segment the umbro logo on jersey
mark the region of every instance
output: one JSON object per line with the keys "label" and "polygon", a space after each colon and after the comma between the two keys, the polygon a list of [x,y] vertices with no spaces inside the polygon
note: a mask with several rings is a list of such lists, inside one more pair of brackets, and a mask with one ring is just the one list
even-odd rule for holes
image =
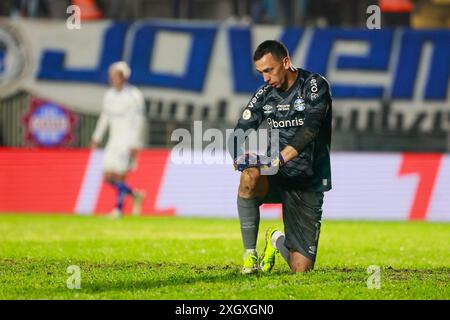
{"label": "umbro logo on jersey", "polygon": [[273,106],[269,105],[264,105],[266,106],[263,106],[264,113],[270,113],[272,112]]}

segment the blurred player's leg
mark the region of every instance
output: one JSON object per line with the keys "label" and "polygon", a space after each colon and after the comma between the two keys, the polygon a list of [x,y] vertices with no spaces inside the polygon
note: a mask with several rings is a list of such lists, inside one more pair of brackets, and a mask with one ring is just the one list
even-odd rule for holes
{"label": "blurred player's leg", "polygon": [[146,196],[146,192],[141,190],[135,190],[132,195],[133,197],[133,205],[132,214],[134,215],[138,215],[141,213],[142,209],[142,203],[144,199]]}
{"label": "blurred player's leg", "polygon": [[113,187],[116,191],[117,196],[116,199],[116,205],[111,214],[114,216],[121,216],[123,212],[123,207],[126,196],[128,195],[133,197],[133,205],[132,214],[137,215],[141,213],[142,203],[146,196],[146,192],[141,190],[135,190],[124,182],[126,177],[125,174],[120,174],[109,172],[105,172],[105,181]]}
{"label": "blurred player's leg", "polygon": [[127,194],[133,194],[133,190],[129,186],[124,183],[125,178],[125,174],[119,174],[112,172],[106,172],[104,178],[105,182],[111,185],[116,191],[116,203],[115,207],[112,212],[111,212],[113,216],[118,217],[122,215],[124,201]]}
{"label": "blurred player's leg", "polygon": [[124,202],[127,195],[133,197],[133,205],[132,214],[137,215],[141,212],[142,202],[147,194],[143,191],[135,190],[132,187],[125,183],[126,176],[132,166],[135,166],[135,157],[130,157],[130,152],[128,148],[112,146],[113,147],[108,146],[105,150],[104,163],[105,173],[104,180],[116,190],[117,197],[116,198],[116,205],[112,212],[113,216],[117,217],[122,215]]}

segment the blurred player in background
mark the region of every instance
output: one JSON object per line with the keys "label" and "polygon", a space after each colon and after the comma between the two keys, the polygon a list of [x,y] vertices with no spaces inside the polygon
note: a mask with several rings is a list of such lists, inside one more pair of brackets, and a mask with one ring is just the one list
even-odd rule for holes
{"label": "blurred player in background", "polygon": [[142,94],[136,87],[132,86],[127,83],[129,77],[131,73],[129,66],[122,60],[111,65],[109,69],[109,79],[111,87],[104,95],[102,110],[92,138],[91,147],[96,148],[98,147],[108,127],[109,127],[109,137],[105,148],[103,165],[104,175],[104,181],[112,186],[117,192],[117,198],[116,205],[111,214],[115,217],[120,217],[123,213],[124,198],[128,195],[133,198],[133,214],[140,214],[142,200],[145,196],[145,192],[134,189],[125,183],[127,173],[131,170],[135,168],[137,152],[143,145],[142,133],[144,122],[144,99]]}
{"label": "blurred player in background", "polygon": [[[324,192],[331,189],[330,149],[331,137],[331,96],[328,82],[320,75],[298,68],[293,67],[286,47],[281,42],[269,40],[260,44],[256,50],[253,58],[256,69],[264,78],[266,84],[258,89],[243,112],[234,131],[229,148],[235,161],[235,168],[242,172],[239,186],[237,203],[242,235],[245,249],[243,273],[268,272],[272,270],[278,251],[287,262],[293,272],[302,272],[312,270],[315,262],[320,230]],[[270,159],[265,155],[242,153],[242,143],[251,130],[256,130],[265,119],[272,135],[272,129],[279,129],[279,148],[272,153]],[[285,234],[274,227],[266,231],[266,246],[262,257],[259,262],[256,247],[260,217],[259,206],[263,203],[282,203],[284,228]],[[270,175],[261,174],[264,167],[273,169]]]}

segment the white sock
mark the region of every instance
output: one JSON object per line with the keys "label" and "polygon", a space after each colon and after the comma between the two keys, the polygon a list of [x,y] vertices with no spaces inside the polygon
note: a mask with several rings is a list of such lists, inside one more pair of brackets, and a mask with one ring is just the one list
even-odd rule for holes
{"label": "white sock", "polygon": [[272,246],[272,247],[277,248],[276,243],[279,237],[284,235],[283,234],[281,231],[278,230],[274,232],[270,240],[270,242]]}

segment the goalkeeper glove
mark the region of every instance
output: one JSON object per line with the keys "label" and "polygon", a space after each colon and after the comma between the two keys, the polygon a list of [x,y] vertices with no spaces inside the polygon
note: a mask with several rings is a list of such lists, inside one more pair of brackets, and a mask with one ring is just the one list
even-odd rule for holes
{"label": "goalkeeper glove", "polygon": [[281,154],[276,158],[272,159],[264,155],[259,155],[252,153],[245,153],[236,159],[234,163],[234,168],[239,171],[243,171],[248,168],[254,167],[259,168],[269,168],[280,167],[284,165],[285,161]]}
{"label": "goalkeeper glove", "polygon": [[241,171],[241,172],[248,168],[255,167],[260,167],[261,165],[261,156],[258,155],[254,153],[245,153],[237,158],[234,162],[234,166],[235,170]]}

